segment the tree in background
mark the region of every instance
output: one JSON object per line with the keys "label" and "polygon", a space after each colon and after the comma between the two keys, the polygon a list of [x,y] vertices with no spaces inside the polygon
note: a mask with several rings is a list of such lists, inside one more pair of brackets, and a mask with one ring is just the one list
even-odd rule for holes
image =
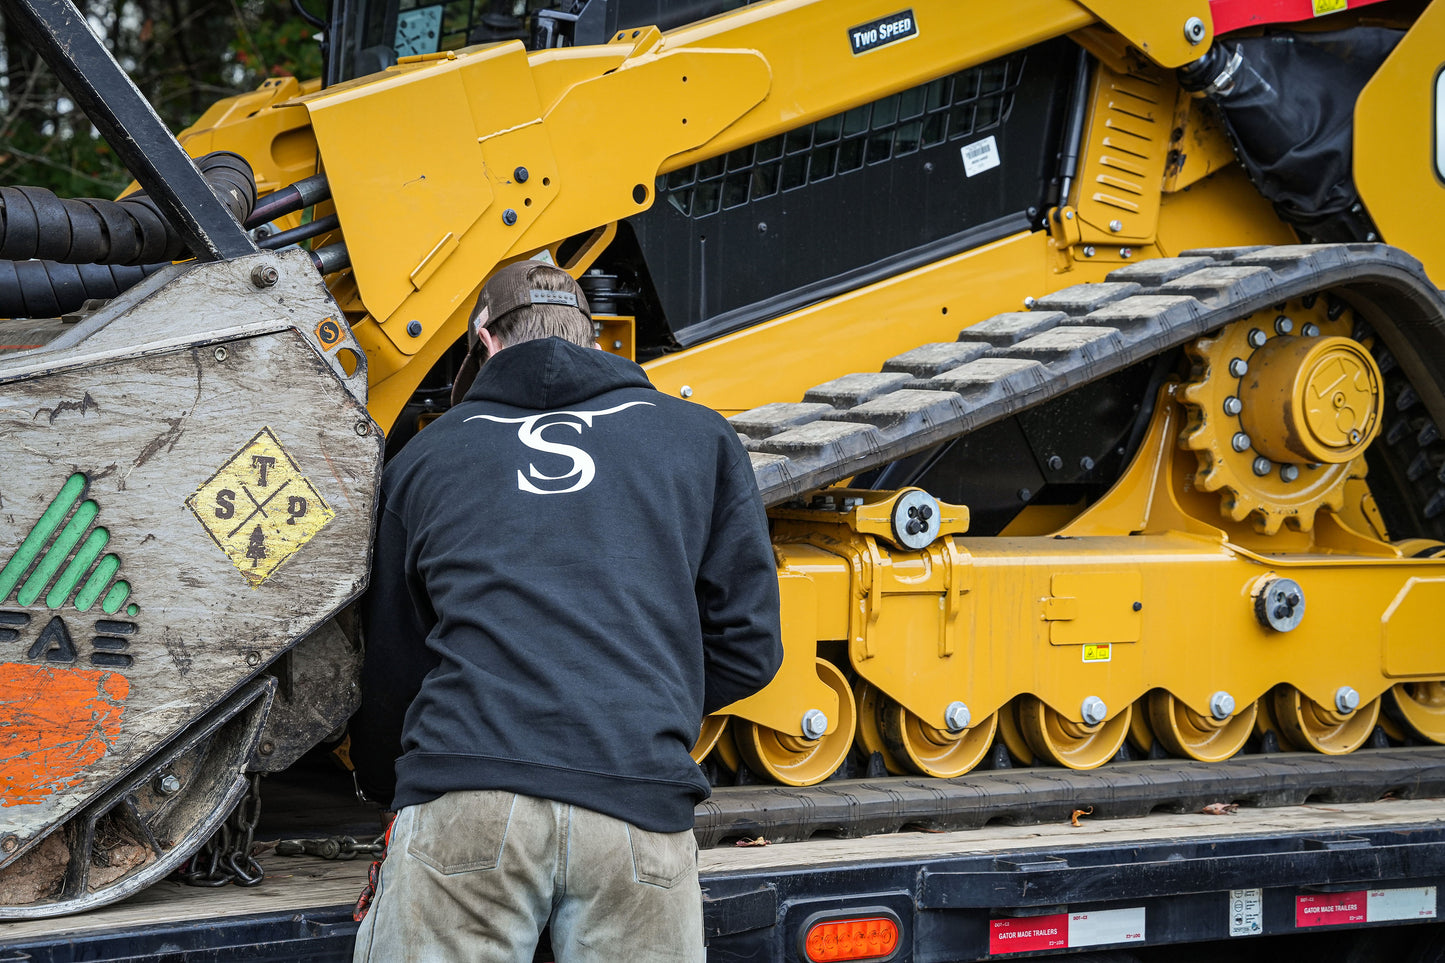
{"label": "tree in background", "polygon": [[[173,132],[188,126],[215,100],[254,88],[269,77],[291,74],[304,78],[319,76],[322,64],[314,29],[281,0],[76,0],[94,30]],[[63,196],[114,196],[132,180],[127,171],[32,49],[28,49],[0,13],[0,184],[44,186]]]}

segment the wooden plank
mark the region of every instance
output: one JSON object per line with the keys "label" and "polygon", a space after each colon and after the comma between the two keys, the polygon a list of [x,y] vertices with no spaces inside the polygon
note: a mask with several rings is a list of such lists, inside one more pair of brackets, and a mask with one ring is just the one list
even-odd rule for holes
{"label": "wooden plank", "polygon": [[1037,848],[1059,849],[1079,846],[1128,845],[1179,838],[1193,840],[1231,836],[1276,836],[1287,833],[1326,832],[1445,820],[1445,799],[1389,800],[1358,804],[1318,804],[1273,808],[1241,808],[1232,815],[1177,814],[1157,813],[1146,817],[1103,820],[1082,819],[1077,829],[1067,822],[1025,826],[994,826],[944,833],[902,832],[851,839],[816,839],[779,845],[704,849],[699,864],[703,874],[741,873],[769,869],[781,871],[823,867],[835,863],[943,858]]}
{"label": "wooden plank", "polygon": [[[946,833],[904,832],[853,839],[824,839],[757,847],[721,847],[700,852],[700,865],[705,886],[708,876],[747,872],[804,870],[860,861],[924,860],[1032,849],[1060,850],[1085,846],[1126,845],[1180,839],[1195,842],[1209,838],[1333,832],[1436,823],[1445,818],[1445,799],[1421,799],[1341,805],[1315,804],[1267,809],[1242,808],[1234,815],[1157,814],[1142,818],[1082,821],[1077,828],[1066,823],[1020,827],[1000,826]],[[312,857],[280,857],[273,854],[260,858],[268,877],[257,887],[194,888],[168,880],[122,902],[78,917],[0,924],[0,946],[45,938],[59,940],[126,928],[270,913],[339,910],[351,906],[363,887],[369,864],[368,860],[330,861]]]}

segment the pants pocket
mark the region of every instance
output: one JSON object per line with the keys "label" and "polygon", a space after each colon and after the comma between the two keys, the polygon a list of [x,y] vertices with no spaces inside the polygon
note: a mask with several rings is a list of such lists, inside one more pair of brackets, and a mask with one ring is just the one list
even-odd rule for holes
{"label": "pants pocket", "polygon": [[627,828],[632,854],[635,877],[638,882],[669,889],[696,870],[697,848],[694,832],[664,833],[650,832],[628,824]]}
{"label": "pants pocket", "polygon": [[417,806],[406,848],[408,854],[441,874],[450,875],[496,868],[502,855],[515,799],[514,794],[500,791],[467,791],[448,793],[436,799]]}

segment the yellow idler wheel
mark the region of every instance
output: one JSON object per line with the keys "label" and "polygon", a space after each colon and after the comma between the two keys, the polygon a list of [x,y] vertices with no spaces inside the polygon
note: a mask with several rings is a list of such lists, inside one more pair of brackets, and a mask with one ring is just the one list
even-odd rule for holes
{"label": "yellow idler wheel", "polygon": [[705,717],[702,722],[699,736],[690,752],[691,757],[695,763],[701,763],[719,742],[722,735],[727,726],[729,716],[713,714]]}
{"label": "yellow idler wheel", "polygon": [[876,752],[881,756],[888,771],[894,774],[903,774],[910,771],[893,755],[881,732],[879,720],[888,700],[881,690],[865,680],[860,679],[854,689],[858,718],[855,741],[865,755],[870,756]]}
{"label": "yellow idler wheel", "polygon": [[[882,708],[879,725],[883,739],[893,757],[903,763],[908,770],[919,774],[946,778],[961,775],[974,768],[987,754],[997,729],[997,714],[991,714],[979,722],[956,731],[935,728],[890,698]],[[959,721],[972,721],[962,717]]]}
{"label": "yellow idler wheel", "polygon": [[1273,720],[1278,725],[1281,741],[1296,749],[1307,749],[1328,754],[1344,754],[1359,748],[1369,738],[1379,717],[1381,700],[1376,699],[1366,704],[1358,704],[1350,711],[1340,711],[1348,704],[1351,692],[1357,703],[1358,694],[1344,686],[1337,698],[1339,706],[1327,706],[1313,701],[1291,686],[1279,686],[1271,694]]}
{"label": "yellow idler wheel", "polygon": [[1082,770],[1097,768],[1111,759],[1119,750],[1128,734],[1133,710],[1132,704],[1111,719],[1102,718],[1106,711],[1103,703],[1093,696],[1085,700],[1082,711],[1085,721],[1075,721],[1067,719],[1035,697],[1025,696],[1020,698],[1017,720],[1019,729],[1036,757],[1065,767]]}
{"label": "yellow idler wheel", "polygon": [[1232,698],[1220,691],[1211,700],[1211,712],[1208,716],[1197,713],[1165,690],[1156,690],[1147,697],[1149,721],[1153,734],[1171,755],[1207,762],[1221,761],[1230,758],[1242,748],[1252,733],[1255,725],[1257,712],[1254,702],[1236,711]]}
{"label": "yellow idler wheel", "polygon": [[1035,760],[1034,754],[1024,736],[1019,724],[1018,717],[1019,706],[1024,697],[1020,697],[1005,705],[996,715],[998,722],[998,733],[1010,755],[1022,765],[1027,766],[1034,764]]}
{"label": "yellow idler wheel", "polygon": [[1128,734],[1128,742],[1147,759],[1152,750],[1155,737],[1149,721],[1148,703],[1149,695],[1147,694],[1133,704]]}
{"label": "yellow idler wheel", "polygon": [[852,693],[842,672],[826,660],[817,659],[817,674],[838,696],[838,717],[833,733],[809,739],[739,719],[735,723],[734,734],[741,757],[755,773],[785,785],[804,786],[816,784],[828,778],[844,761],[854,738],[856,719],[856,708]]}
{"label": "yellow idler wheel", "polygon": [[1416,735],[1425,740],[1439,744],[1445,744],[1445,682],[1438,681],[1396,684],[1385,695],[1390,710],[1389,714],[1402,721]]}
{"label": "yellow idler wheel", "polygon": [[744,721],[730,716],[713,750],[717,760],[734,773],[738,772],[742,764],[742,760],[737,747],[736,733],[738,728],[748,724]]}

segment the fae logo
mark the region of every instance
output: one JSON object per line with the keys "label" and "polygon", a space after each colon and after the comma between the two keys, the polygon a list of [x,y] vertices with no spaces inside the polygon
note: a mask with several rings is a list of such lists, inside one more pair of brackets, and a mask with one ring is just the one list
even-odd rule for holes
{"label": "fae logo", "polygon": [[[559,475],[548,475],[539,471],[534,464],[529,463],[527,473],[517,470],[518,490],[540,495],[572,493],[586,488],[595,477],[596,467],[592,457],[582,448],[543,439],[543,432],[550,428],[569,428],[580,435],[585,427],[591,427],[594,419],[637,406],[655,406],[650,402],[633,401],[602,411],[560,411],[546,412],[524,418],[506,418],[488,415],[478,415],[467,418],[466,421],[485,420],[503,424],[518,424],[518,439],[531,450],[562,456],[571,460],[571,470]],[[576,481],[566,488],[541,488],[529,481],[527,476],[540,482],[565,482],[575,477]]]}

